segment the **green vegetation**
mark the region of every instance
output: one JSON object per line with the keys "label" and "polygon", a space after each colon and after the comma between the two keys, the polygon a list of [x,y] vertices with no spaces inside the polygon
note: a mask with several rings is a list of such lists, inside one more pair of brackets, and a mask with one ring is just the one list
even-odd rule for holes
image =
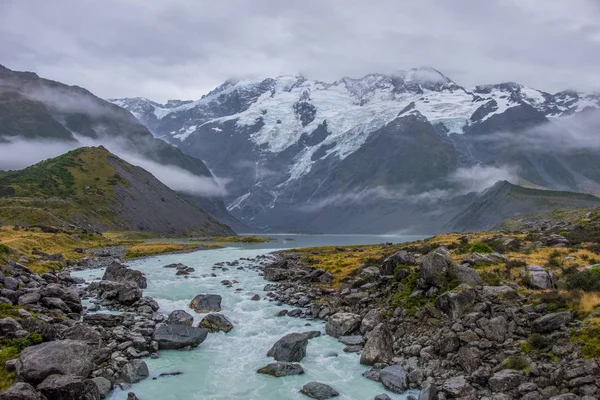
{"label": "green vegetation", "polygon": [[578,331],[572,333],[572,341],[582,345],[581,354],[586,358],[596,358],[600,357],[600,317],[595,317],[584,321],[583,327]]}
{"label": "green vegetation", "polygon": [[9,372],[3,367],[8,360],[18,358],[22,350],[32,345],[38,344],[42,342],[42,338],[40,334],[32,331],[28,336],[24,338],[4,339],[0,341],[0,391],[6,390],[9,387],[15,382],[15,375],[13,372]]}
{"label": "green vegetation", "polygon": [[508,369],[516,370],[521,371],[528,371],[531,367],[530,363],[527,360],[524,356],[520,355],[511,355],[504,363],[504,367]]}
{"label": "green vegetation", "polygon": [[567,289],[572,290],[582,290],[586,292],[600,292],[600,265],[596,265],[591,268],[581,271],[576,271],[565,276],[566,280],[565,285]]}
{"label": "green vegetation", "polygon": [[493,253],[494,251],[487,243],[481,242],[480,242],[473,244],[469,249],[470,254],[471,253],[479,253],[484,254]]}

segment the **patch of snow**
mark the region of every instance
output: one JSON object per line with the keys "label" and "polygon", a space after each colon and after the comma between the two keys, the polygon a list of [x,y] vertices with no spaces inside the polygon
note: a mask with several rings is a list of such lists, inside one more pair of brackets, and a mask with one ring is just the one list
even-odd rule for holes
{"label": "patch of snow", "polygon": [[197,127],[196,125],[192,125],[187,128],[181,133],[173,135],[173,137],[181,141],[184,141],[190,135],[196,131]]}
{"label": "patch of snow", "polygon": [[222,132],[222,129],[218,127],[212,127],[211,129],[214,131],[218,132]]}

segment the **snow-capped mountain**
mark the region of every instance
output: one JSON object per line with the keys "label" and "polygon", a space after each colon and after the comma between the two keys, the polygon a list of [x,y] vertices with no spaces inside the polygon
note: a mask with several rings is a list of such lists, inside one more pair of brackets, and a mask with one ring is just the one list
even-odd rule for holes
{"label": "snow-capped mountain", "polygon": [[574,118],[600,108],[600,94],[567,91],[551,94],[514,83],[476,86],[473,90],[464,88],[433,68],[423,67],[388,75],[371,74],[359,79],[345,78],[329,83],[307,79],[301,76],[286,76],[255,80],[229,80],[196,101],[171,100],[165,105],[142,98],[115,99],[110,101],[129,110],[155,135],[204,160],[216,175],[230,179],[228,203],[230,211],[251,225],[276,227],[282,217],[287,218],[299,207],[318,208],[349,203],[357,204],[365,197],[376,197],[391,201],[430,192],[452,190],[457,184],[448,178],[460,168],[513,165],[520,180],[540,187],[595,191],[600,187],[600,169],[589,168],[600,164],[598,153],[582,150],[584,155],[558,154],[553,150],[538,152],[506,144],[506,136],[499,140],[495,133],[509,133],[510,141],[529,129],[550,124],[564,130],[565,126],[551,121]]}

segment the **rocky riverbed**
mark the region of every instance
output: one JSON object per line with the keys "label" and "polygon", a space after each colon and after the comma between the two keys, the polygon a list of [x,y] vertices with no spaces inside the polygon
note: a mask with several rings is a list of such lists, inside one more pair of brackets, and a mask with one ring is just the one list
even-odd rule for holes
{"label": "rocky riverbed", "polygon": [[[560,296],[575,295],[555,292],[562,278],[538,265],[519,265],[519,277],[488,285],[476,270],[477,266],[511,262],[507,257],[499,253],[483,254],[474,252],[457,263],[455,254],[445,247],[438,247],[426,253],[417,252],[432,245],[423,245],[415,251],[399,250],[376,264],[361,265],[344,278],[337,287],[331,285],[335,277],[321,267],[314,256],[319,250],[304,252],[280,252],[273,263],[264,268],[264,278],[275,283],[267,285],[270,297],[294,307],[281,313],[301,318],[318,318],[326,321],[326,333],[346,345],[345,351],[360,353],[360,363],[371,368],[362,375],[381,384],[382,388],[394,393],[404,393],[408,388],[419,389],[418,400],[445,399],[464,399],[591,400],[600,397],[600,364],[597,358],[582,355],[582,346],[573,339],[584,324],[588,324],[600,314],[592,312],[582,315],[564,305],[562,310],[555,304]],[[511,244],[529,253],[548,245],[562,250],[570,244],[562,235],[536,232],[532,250],[525,241]],[[347,253],[350,258],[352,249],[338,247],[333,253]],[[509,237],[495,237],[495,242],[514,240]]]}

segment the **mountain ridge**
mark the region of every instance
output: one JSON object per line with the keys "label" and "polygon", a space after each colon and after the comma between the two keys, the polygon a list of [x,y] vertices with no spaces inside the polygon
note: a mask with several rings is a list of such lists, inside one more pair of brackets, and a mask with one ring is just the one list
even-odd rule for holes
{"label": "mountain ridge", "polygon": [[187,202],[144,169],[130,164],[100,146],[79,148],[20,170],[0,171],[0,215],[3,223],[11,225],[68,225],[72,224],[88,229],[101,231],[114,230],[148,231],[163,234],[198,234],[210,236],[220,236],[234,234],[231,229],[215,220],[199,208]]}

